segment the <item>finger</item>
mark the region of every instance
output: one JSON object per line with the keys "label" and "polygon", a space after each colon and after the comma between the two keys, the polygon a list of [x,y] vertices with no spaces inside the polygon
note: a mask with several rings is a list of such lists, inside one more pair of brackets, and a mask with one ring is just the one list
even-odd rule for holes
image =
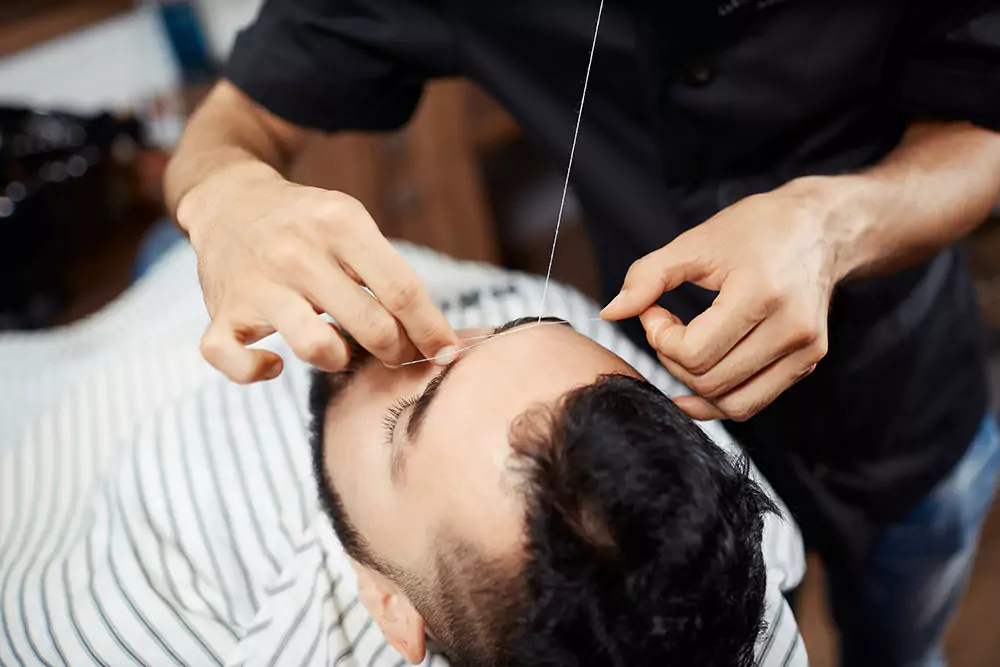
{"label": "finger", "polygon": [[698,421],[705,421],[725,419],[727,415],[709,401],[696,396],[679,396],[672,399],[679,409],[680,409],[692,419]]}
{"label": "finger", "polygon": [[316,284],[322,284],[322,289],[311,291],[310,299],[336,320],[337,324],[348,332],[366,349],[385,364],[396,365],[416,358],[417,351],[400,322],[354,280],[337,270]]}
{"label": "finger", "polygon": [[218,316],[211,323],[201,339],[200,350],[206,361],[234,382],[245,384],[261,380],[275,379],[281,372],[283,365],[281,356],[266,350],[252,350],[245,347],[245,336],[240,334],[240,328],[224,318]]}
{"label": "finger", "polygon": [[772,312],[769,303],[766,307],[755,298],[749,283],[728,278],[717,297],[709,308],[695,318],[675,335],[665,339],[656,347],[659,352],[673,359],[692,374],[703,375],[717,364],[752,330]]}
{"label": "finger", "polygon": [[345,260],[376,296],[381,304],[402,324],[408,337],[424,357],[441,359],[435,363],[448,362],[458,347],[457,337],[445,317],[436,306],[418,276],[389,242],[376,231],[377,238],[368,239],[368,245],[363,249],[352,252],[349,260]]}
{"label": "finger", "polygon": [[684,328],[683,322],[667,310],[657,305],[653,305],[640,315],[640,321],[646,333],[647,342],[656,351],[671,337],[682,333]]}
{"label": "finger", "polygon": [[324,371],[333,372],[341,370],[349,361],[350,353],[348,344],[337,328],[320,317],[309,302],[295,292],[282,290],[282,294],[272,299],[268,315],[270,320],[295,354],[304,361]]}
{"label": "finger", "polygon": [[801,350],[784,357],[736,389],[721,397],[712,401],[728,418],[737,421],[745,421],[758,413],[771,403],[785,390],[811,373],[816,366],[810,350]]}
{"label": "finger", "polygon": [[643,312],[656,302],[664,292],[671,290],[689,280],[696,280],[703,272],[700,258],[688,251],[682,237],[634,262],[626,274],[621,291],[600,313],[602,318],[614,321],[636,316]]}
{"label": "finger", "polygon": [[661,359],[675,377],[689,387],[699,396],[710,399],[716,398],[732,390],[777,360],[809,343],[786,335],[786,330],[780,318],[772,317],[759,324],[717,363],[701,374],[693,373],[661,352],[661,356],[671,361],[669,365]]}
{"label": "finger", "polygon": [[693,381],[698,376],[694,376],[672,359],[661,354],[657,354],[657,357],[660,362],[671,375],[686,386],[696,395],[702,398],[712,398],[703,396],[700,393],[693,385]]}

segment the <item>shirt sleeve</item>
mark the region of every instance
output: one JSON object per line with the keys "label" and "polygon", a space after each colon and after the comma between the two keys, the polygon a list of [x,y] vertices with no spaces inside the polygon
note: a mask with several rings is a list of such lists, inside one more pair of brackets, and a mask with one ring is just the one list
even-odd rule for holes
{"label": "shirt sleeve", "polygon": [[453,40],[447,24],[421,3],[402,0],[267,0],[253,23],[238,35],[226,71],[226,77],[258,104],[295,125],[329,132],[345,130],[378,131],[395,129],[407,122],[419,101],[424,83],[430,77],[453,74]]}
{"label": "shirt sleeve", "polygon": [[914,4],[904,18],[898,46],[893,49],[888,64],[887,91],[893,103],[909,114],[951,120],[966,120],[994,130],[1000,130],[1000,8],[995,0],[929,0]]}

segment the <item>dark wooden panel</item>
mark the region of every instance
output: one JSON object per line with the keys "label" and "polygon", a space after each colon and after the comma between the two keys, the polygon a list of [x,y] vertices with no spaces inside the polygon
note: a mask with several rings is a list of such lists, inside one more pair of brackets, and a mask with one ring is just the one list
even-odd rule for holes
{"label": "dark wooden panel", "polygon": [[346,192],[364,204],[385,235],[425,245],[458,258],[495,262],[499,261],[499,242],[480,167],[481,152],[515,136],[518,130],[506,114],[464,80],[446,80],[429,84],[412,122],[401,131],[388,134],[340,134],[333,136],[315,135],[290,175],[295,182]]}
{"label": "dark wooden panel", "polygon": [[134,0],[4,0],[0,5],[0,56],[8,55],[34,46],[59,36],[101,21],[134,6]]}

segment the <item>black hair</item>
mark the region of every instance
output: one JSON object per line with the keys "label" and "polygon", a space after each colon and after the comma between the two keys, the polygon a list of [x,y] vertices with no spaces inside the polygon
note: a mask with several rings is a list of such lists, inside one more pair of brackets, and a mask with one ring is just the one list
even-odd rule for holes
{"label": "black hair", "polygon": [[601,376],[595,383],[571,391],[555,406],[541,406],[521,416],[511,428],[511,465],[519,478],[526,510],[524,549],[509,562],[486,562],[473,546],[453,537],[439,540],[435,582],[422,582],[372,552],[349,519],[323,471],[323,421],[332,393],[330,375],[317,374],[312,385],[313,455],[321,502],[349,556],[395,579],[407,592],[456,667],[560,667],[698,665],[702,667],[745,667],[753,664],[753,649],[762,630],[766,579],[761,543],[765,515],[777,509],[751,478],[745,456],[733,461],[660,391],[644,380],[620,375]]}

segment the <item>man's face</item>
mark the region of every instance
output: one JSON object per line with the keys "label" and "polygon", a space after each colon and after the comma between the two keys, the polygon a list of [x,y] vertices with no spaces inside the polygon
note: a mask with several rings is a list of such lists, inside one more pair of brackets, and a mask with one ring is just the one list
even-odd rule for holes
{"label": "man's face", "polygon": [[[529,323],[463,353],[446,369],[426,362],[392,370],[371,359],[361,364],[332,400],[325,419],[326,472],[354,526],[367,543],[372,553],[411,573],[432,573],[435,543],[443,530],[460,537],[484,556],[503,558],[519,549],[523,532],[523,512],[508,464],[510,424],[538,404],[552,404],[572,389],[595,382],[599,375],[610,373],[637,374],[624,361],[569,327],[557,324],[534,326]],[[487,335],[491,330],[464,330],[459,337]]]}

